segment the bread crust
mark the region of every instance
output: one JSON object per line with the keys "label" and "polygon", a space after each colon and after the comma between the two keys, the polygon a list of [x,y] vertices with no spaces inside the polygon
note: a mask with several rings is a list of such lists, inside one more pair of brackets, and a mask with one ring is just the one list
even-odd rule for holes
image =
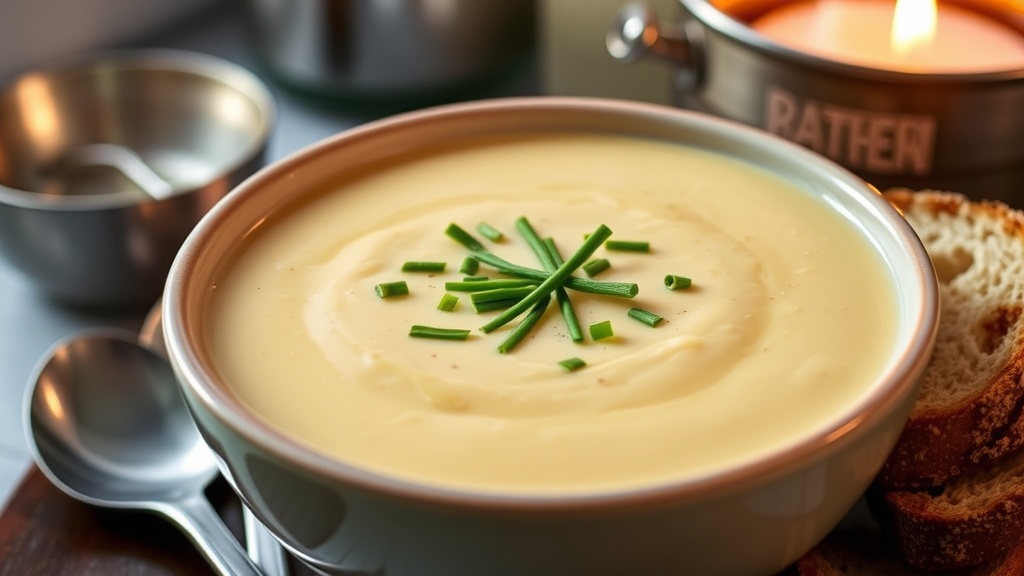
{"label": "bread crust", "polygon": [[[974,383],[975,393],[952,404],[935,407],[915,407],[891,455],[876,479],[876,484],[885,488],[921,488],[941,485],[950,479],[998,459],[1024,446],[1024,323],[1022,319],[1023,302],[1007,302],[987,312],[987,318],[970,318],[990,339],[1011,338],[1007,357],[994,370],[977,375],[978,382]],[[1024,244],[1024,215],[998,202],[971,202],[962,195],[948,192],[926,191],[914,192],[903,189],[886,191],[884,196],[914,224],[914,219],[938,218],[944,214],[955,218],[985,220],[1001,227],[1002,241]],[[930,239],[923,237],[927,248]]]}

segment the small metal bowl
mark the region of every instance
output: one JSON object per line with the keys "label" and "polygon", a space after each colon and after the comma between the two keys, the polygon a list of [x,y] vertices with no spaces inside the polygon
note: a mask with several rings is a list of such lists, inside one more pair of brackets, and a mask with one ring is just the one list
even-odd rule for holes
{"label": "small metal bowl", "polygon": [[253,74],[227,61],[198,53],[158,50],[100,53],[61,62],[23,74],[0,92],[0,254],[55,300],[78,306],[117,308],[149,306],[160,296],[167,271],[180,245],[196,223],[224,194],[262,166],[276,107],[268,90]]}

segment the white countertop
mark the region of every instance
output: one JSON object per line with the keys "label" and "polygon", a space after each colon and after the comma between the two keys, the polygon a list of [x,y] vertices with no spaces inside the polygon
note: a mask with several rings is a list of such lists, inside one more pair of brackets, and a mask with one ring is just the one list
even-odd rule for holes
{"label": "white countertop", "polygon": [[[0,510],[32,463],[23,428],[23,409],[25,390],[37,364],[57,341],[81,329],[104,326],[139,329],[145,311],[108,315],[89,313],[61,307],[43,298],[14,270],[0,259]],[[317,105],[268,81],[277,101],[278,120],[268,148],[268,162],[272,162],[319,140],[373,118],[365,112],[355,112],[336,105],[331,106]],[[265,78],[256,65],[247,45],[247,41],[237,8],[229,5],[216,8],[189,22],[137,46],[178,48],[213,54],[241,64]],[[528,66],[489,88],[494,93],[481,96],[500,96],[536,93],[535,70]]]}

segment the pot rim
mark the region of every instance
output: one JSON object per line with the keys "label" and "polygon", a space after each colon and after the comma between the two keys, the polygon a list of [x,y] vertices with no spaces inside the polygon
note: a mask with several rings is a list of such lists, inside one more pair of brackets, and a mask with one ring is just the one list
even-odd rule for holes
{"label": "pot rim", "polygon": [[261,157],[268,146],[271,132],[276,121],[277,107],[269,88],[253,73],[241,66],[217,56],[179,49],[153,48],[126,48],[102,50],[58,59],[22,72],[0,87],[0,101],[8,97],[20,85],[38,78],[69,78],[127,71],[142,73],[157,72],[177,72],[205,79],[230,88],[250,101],[260,113],[259,122],[241,148],[237,150],[238,157],[208,180],[196,185],[176,190],[165,198],[143,198],[117,193],[76,196],[49,195],[13,187],[0,183],[0,204],[42,211],[71,212],[120,209],[149,203],[166,201],[189,195],[208,187],[211,183],[237,172],[257,158]]}
{"label": "pot rim", "polygon": [[[349,487],[409,501],[521,513],[593,511],[599,509],[655,506],[709,497],[770,481],[833,454],[870,433],[917,392],[918,378],[928,361],[938,325],[938,288],[931,262],[914,230],[875,189],[833,162],[777,137],[734,122],[684,110],[645,103],[577,97],[519,97],[440,106],[371,122],[316,143],[266,168],[236,188],[204,217],[181,248],[168,276],[161,312],[167,351],[187,397],[242,439],[305,472],[336,481]],[[909,249],[893,269],[913,291],[912,306],[902,307],[909,328],[881,381],[863,400],[796,442],[739,465],[697,477],[645,487],[568,495],[563,492],[518,494],[494,491],[474,491],[419,483],[389,477],[329,458],[273,429],[245,407],[225,388],[208,359],[196,350],[203,331],[189,321],[199,316],[210,278],[204,277],[229,250],[212,249],[217,231],[239,206],[276,180],[296,175],[306,163],[328,156],[344,154],[345,148],[421,126],[442,123],[453,118],[486,122],[488,118],[543,113],[555,118],[567,113],[596,118],[611,117],[713,135],[723,143],[740,143],[791,166],[801,166],[832,183],[835,193],[852,196],[867,211],[874,214],[894,238]]]}

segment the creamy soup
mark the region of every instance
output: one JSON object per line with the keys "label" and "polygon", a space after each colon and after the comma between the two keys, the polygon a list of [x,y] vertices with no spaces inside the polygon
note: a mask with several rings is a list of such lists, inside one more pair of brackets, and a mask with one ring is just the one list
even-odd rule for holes
{"label": "creamy soup", "polygon": [[[219,375],[254,412],[295,439],[354,466],[433,485],[518,493],[576,493],[640,487],[719,471],[791,443],[863,398],[890,360],[896,314],[893,281],[876,249],[848,222],[817,198],[771,173],[716,154],[667,143],[600,135],[546,134],[483,141],[412,157],[343,181],[255,233],[237,262],[217,280],[212,300],[209,342]],[[649,242],[649,252],[612,251],[603,246],[593,255],[612,264],[594,280],[637,283],[640,292],[631,299],[568,291],[587,339],[573,343],[554,303],[520,345],[504,355],[496,350],[519,320],[486,334],[479,328],[500,312],[476,313],[468,294],[446,290],[445,283],[463,279],[458,269],[469,251],[444,233],[450,223],[457,223],[505,260],[538,269],[544,268],[513,225],[517,217],[526,216],[540,236],[552,238],[566,259],[600,223],[609,226],[615,239]],[[465,342],[410,338],[412,324],[471,330]],[[406,261],[446,262],[443,273],[401,272]],[[376,284],[405,280],[409,295],[380,299]],[[635,306],[665,319],[653,328],[626,315]],[[610,320],[614,336],[594,341],[587,332],[589,325]],[[693,279],[689,290],[668,290],[663,283],[669,273]],[[482,221],[504,233],[501,241],[489,241],[475,231]],[[454,311],[437,309],[445,292],[460,298]],[[576,356],[586,365],[567,372],[558,362]],[[485,264],[478,274],[500,277]]]}

